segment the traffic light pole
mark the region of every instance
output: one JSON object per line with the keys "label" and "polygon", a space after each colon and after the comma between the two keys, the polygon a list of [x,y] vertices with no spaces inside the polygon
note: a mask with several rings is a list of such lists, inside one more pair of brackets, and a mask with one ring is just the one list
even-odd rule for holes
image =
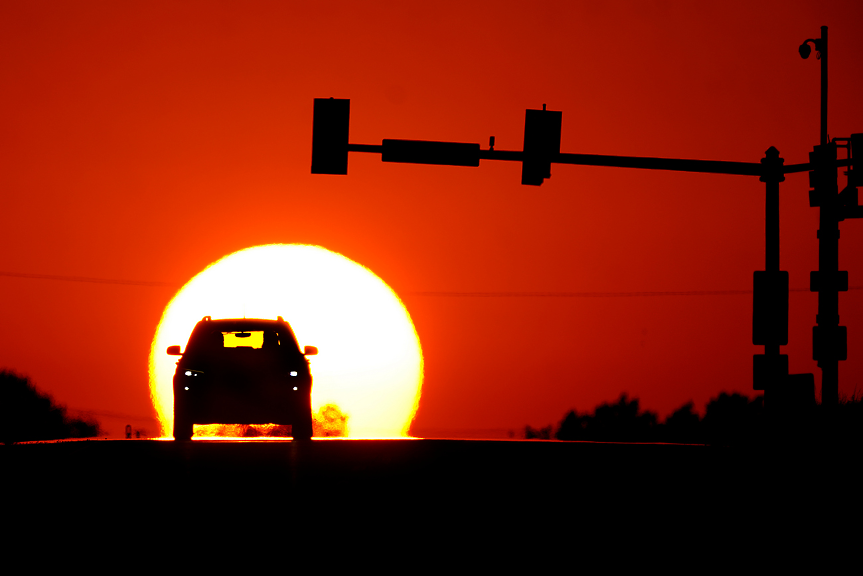
{"label": "traffic light pole", "polygon": [[[493,137],[485,151],[476,143],[384,139],[380,145],[349,143],[348,131],[350,100],[315,99],[312,146],[312,174],[347,174],[348,152],[380,154],[383,162],[479,167],[482,160],[522,162],[522,184],[538,185],[551,176],[551,164],[614,167],[749,176],[758,176],[765,185],[765,271],[755,271],[753,297],[753,344],[764,346],[764,354],[755,355],[753,362],[753,389],[765,391],[765,406],[814,402],[814,378],[812,374],[789,374],[787,355],[780,354],[780,346],[788,343],[788,273],[779,269],[779,186],[787,174],[816,170],[829,183],[832,169],[832,189],[820,184],[810,196],[810,202],[821,207],[821,223],[819,233],[819,271],[811,276],[811,290],[819,292],[819,313],[813,335],[813,354],[823,372],[823,403],[835,403],[838,389],[837,362],[845,359],[845,328],[838,325],[838,290],[847,289],[847,275],[838,273],[838,222],[841,217],[860,217],[855,187],[853,197],[853,215],[849,193],[842,201],[836,191],[836,169],[852,165],[850,140],[858,137],[858,149],[863,147],[863,135],[855,135],[849,139],[849,160],[837,161],[835,144],[817,147],[809,163],[785,166],[776,149],[771,147],[759,163],[564,153],[560,152],[561,111],[526,110],[524,150],[494,150]],[[822,135],[826,140],[826,79],[822,87]]]}
{"label": "traffic light pole", "polygon": [[[775,404],[774,397],[778,398],[785,390],[789,374],[788,356],[780,353],[780,346],[788,344],[788,309],[789,273],[780,270],[779,245],[779,184],[785,180],[783,172],[783,162],[776,147],[770,147],[761,161],[762,173],[759,180],[765,183],[765,270],[753,272],[753,345],[764,345],[764,353],[753,355],[753,389],[764,391],[765,407],[770,408]],[[814,401],[814,385],[812,393]]]}
{"label": "traffic light pole", "polygon": [[[818,309],[816,317],[816,325],[813,329],[813,356],[822,372],[822,405],[830,407],[838,405],[838,362],[847,358],[847,329],[839,325],[838,292],[848,290],[848,274],[838,270],[839,222],[845,218],[859,217],[856,193],[856,184],[849,179],[849,188],[853,188],[853,194],[838,194],[837,153],[837,142],[829,142],[827,126],[828,96],[828,61],[829,55],[828,26],[821,26],[821,38],[805,40],[798,50],[804,60],[811,54],[810,43],[815,47],[820,64],[820,143],[809,156],[812,169],[810,173],[810,206],[819,208],[819,229],[817,235],[819,243],[819,269],[810,275],[810,291],[818,292]],[[851,158],[851,144],[848,138],[849,162]]]}

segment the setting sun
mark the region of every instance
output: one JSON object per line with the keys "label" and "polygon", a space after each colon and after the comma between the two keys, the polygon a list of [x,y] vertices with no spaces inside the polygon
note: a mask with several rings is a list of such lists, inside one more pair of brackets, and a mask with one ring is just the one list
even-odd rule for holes
{"label": "setting sun", "polygon": [[341,255],[316,246],[277,244],[249,248],[222,258],[191,279],[174,297],[165,309],[153,339],[150,355],[150,385],[153,402],[159,416],[163,436],[170,436],[173,417],[172,380],[176,358],[166,354],[167,347],[173,345],[184,347],[195,324],[205,316],[216,318],[275,318],[281,315],[290,323],[301,346],[314,345],[320,353],[309,358],[313,377],[312,408],[314,412],[325,406],[336,406],[346,417],[349,437],[394,437],[405,436],[415,413],[421,390],[423,363],[419,339],[406,309],[396,294],[371,271]]}

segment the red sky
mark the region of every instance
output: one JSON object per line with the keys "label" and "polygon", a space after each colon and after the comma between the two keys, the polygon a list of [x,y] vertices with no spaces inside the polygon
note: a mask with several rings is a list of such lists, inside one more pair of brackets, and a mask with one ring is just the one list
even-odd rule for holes
{"label": "red sky", "polygon": [[[348,177],[310,175],[312,102],[315,97],[351,98],[351,142],[378,143],[386,137],[487,143],[494,134],[497,149],[521,149],[525,108],[563,110],[563,152],[757,161],[774,145],[789,164],[804,162],[818,138],[819,62],[799,59],[797,45],[830,26],[830,136],[862,132],[863,6],[858,2],[307,2],[66,2],[0,3],[0,188],[3,200],[0,272],[183,283],[210,263],[239,249],[266,243],[312,243],[334,250],[370,268],[403,296],[424,346],[426,379],[413,433],[472,434],[556,423],[570,407],[585,411],[626,391],[663,416],[691,399],[698,409],[722,390],[751,394],[751,322],[751,295],[548,298],[439,297],[414,292],[659,292],[751,289],[752,271],[764,268],[764,187],[756,178],[561,166],[541,188],[521,186],[519,164],[486,161],[478,168],[381,164],[379,156],[351,154]],[[69,407],[94,411],[115,437],[126,423],[156,433],[147,385],[147,354],[156,325],[173,292],[170,288],[53,281],[0,276],[0,366],[22,372]],[[817,209],[808,208],[806,174],[790,175],[781,188],[782,268],[790,272],[792,288],[808,288],[808,272],[817,269]],[[840,394],[863,390],[863,289],[840,296],[841,323],[849,327],[849,360],[840,364]],[[810,353],[817,295],[791,292],[790,371],[819,373]],[[850,271],[850,285],[863,287],[863,221],[841,223],[840,268]]]}

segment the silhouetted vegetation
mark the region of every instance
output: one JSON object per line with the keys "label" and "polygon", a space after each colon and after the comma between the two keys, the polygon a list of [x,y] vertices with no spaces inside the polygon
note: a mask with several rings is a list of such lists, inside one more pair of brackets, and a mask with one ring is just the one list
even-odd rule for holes
{"label": "silhouetted vegetation", "polygon": [[556,428],[551,425],[538,429],[526,425],[523,436],[527,439],[552,439],[579,441],[688,443],[722,445],[739,445],[764,441],[801,442],[823,441],[840,442],[863,442],[863,397],[857,394],[841,400],[838,407],[831,411],[817,404],[791,409],[776,409],[771,413],[765,411],[763,395],[752,399],[740,394],[723,392],[707,403],[704,417],[700,417],[691,401],[678,408],[661,422],[656,413],[639,409],[639,400],[622,394],[615,403],[604,403],[596,407],[592,413],[579,413],[573,409],[566,414]]}
{"label": "silhouetted vegetation", "polygon": [[525,426],[525,433],[524,435],[526,439],[551,439],[553,431],[553,426],[549,425],[540,429],[535,429],[529,426]]}
{"label": "silhouetted vegetation", "polygon": [[[292,435],[292,427],[287,425],[265,424],[208,424],[194,426],[194,437],[242,437],[249,438],[264,437],[288,437]],[[347,426],[348,416],[342,412],[335,404],[326,404],[313,414],[313,437],[342,437],[347,436]]]}
{"label": "silhouetted vegetation", "polygon": [[0,442],[7,444],[26,441],[95,437],[101,433],[99,423],[91,418],[85,419],[69,417],[65,406],[56,404],[50,395],[38,391],[28,377],[19,375],[14,372],[3,370],[0,374]]}
{"label": "silhouetted vegetation", "polygon": [[343,437],[347,435],[347,424],[348,416],[342,412],[335,404],[329,404],[321,406],[317,413],[313,415],[313,436],[318,437]]}
{"label": "silhouetted vegetation", "polygon": [[748,441],[762,438],[764,430],[764,412],[763,395],[751,400],[744,396],[736,393],[728,394],[724,392],[707,404],[705,415],[700,425],[702,441],[711,444],[720,444],[737,445]]}

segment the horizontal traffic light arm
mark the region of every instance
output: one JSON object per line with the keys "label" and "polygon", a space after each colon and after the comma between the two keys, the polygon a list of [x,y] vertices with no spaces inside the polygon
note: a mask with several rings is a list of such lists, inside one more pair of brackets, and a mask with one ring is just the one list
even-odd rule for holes
{"label": "horizontal traffic light arm", "polygon": [[[383,162],[391,162],[442,165],[477,166],[480,160],[493,160],[523,162],[523,151],[495,150],[481,150],[478,144],[408,140],[384,140],[381,145],[365,144],[348,144],[348,152],[381,153]],[[703,160],[561,153],[550,159],[555,164],[616,167],[751,176],[762,176],[764,166],[759,163]],[[809,163],[782,166],[782,174],[805,172],[812,169]],[[849,165],[849,160],[839,160],[836,167],[845,167]]]}
{"label": "horizontal traffic light arm", "polygon": [[552,162],[567,164],[618,167],[703,173],[757,176],[762,175],[762,164],[756,163],[702,160],[657,158],[647,157],[632,157],[560,153],[558,160]]}
{"label": "horizontal traffic light arm", "polygon": [[[802,164],[797,164],[785,166],[783,168],[783,174],[797,173],[801,172],[805,172],[809,171],[813,169],[811,163],[804,163]],[[836,167],[847,167],[851,165],[851,162],[847,159],[845,159],[836,161]]]}

